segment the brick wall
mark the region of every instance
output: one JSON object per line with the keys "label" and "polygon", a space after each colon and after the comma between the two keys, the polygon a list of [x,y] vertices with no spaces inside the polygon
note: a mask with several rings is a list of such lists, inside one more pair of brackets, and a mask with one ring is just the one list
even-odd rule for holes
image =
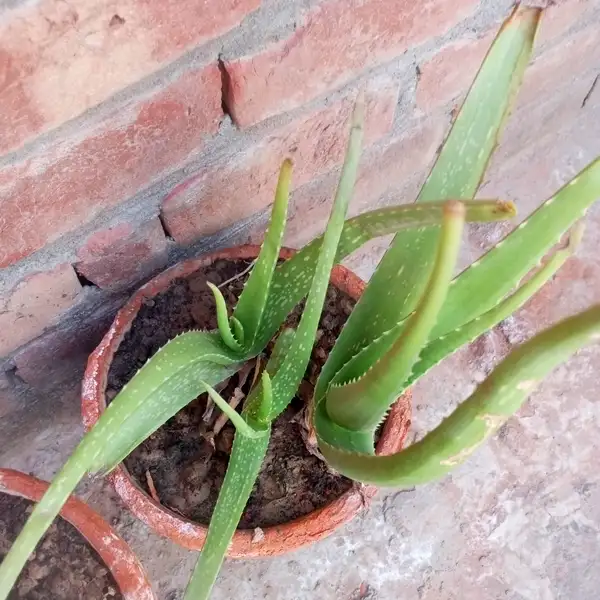
{"label": "brick wall", "polygon": [[[366,146],[352,211],[412,200],[448,127],[451,114],[467,88],[502,18],[508,14],[511,0],[187,0],[29,0],[0,0],[0,372],[0,391],[15,382],[35,384],[56,364],[87,353],[126,294],[150,275],[181,258],[221,246],[260,238],[282,157],[292,155],[295,163],[294,188],[287,244],[300,245],[322,230],[342,158],[349,111],[358,86],[366,88],[368,103]],[[549,3],[535,56],[504,142],[500,145],[485,192],[517,200],[525,214],[551,190],[600,151],[600,70],[600,0],[557,0]],[[469,241],[475,254],[486,240],[474,229]]]}

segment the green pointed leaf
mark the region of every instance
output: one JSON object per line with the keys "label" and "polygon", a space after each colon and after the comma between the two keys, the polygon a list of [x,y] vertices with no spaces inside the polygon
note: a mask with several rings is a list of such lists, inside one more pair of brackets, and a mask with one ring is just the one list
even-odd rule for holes
{"label": "green pointed leaf", "polygon": [[[501,129],[521,80],[530,56],[541,10],[518,6],[499,32],[482,65],[431,172],[416,201],[421,202],[450,198],[466,199],[474,197],[498,138]],[[439,233],[428,229],[423,231],[405,231],[397,234],[392,245],[385,254],[337,341],[320,378],[318,393],[322,393],[336,372],[362,348],[368,345],[393,327],[412,312],[421,296],[433,264]],[[398,290],[394,303],[380,303],[381,295],[391,288]]]}
{"label": "green pointed leaf", "polygon": [[50,526],[87,470],[87,459],[80,446],[75,451],[69,460],[55,477],[41,501],[36,504],[25,525],[0,565],[0,600],[6,600],[12,588],[39,541]]}
{"label": "green pointed leaf", "polygon": [[218,574],[228,547],[237,527],[246,504],[258,475],[268,447],[270,430],[266,430],[261,437],[254,439],[243,436],[236,432],[227,470],[214,511],[211,517],[207,538],[185,593],[184,600],[207,600]]}
{"label": "green pointed leaf", "polygon": [[[296,332],[286,333],[279,338],[270,361],[259,385],[252,390],[241,414],[252,422],[270,423],[287,405],[292,398],[306,369],[314,340],[338,243],[344,224],[344,220],[356,176],[360,151],[364,105],[358,101],[354,113],[348,148],[334,204],[322,245],[306,305]],[[208,597],[257,476],[268,445],[269,427],[265,438],[252,439],[236,434],[228,468],[211,521],[205,545],[185,595],[188,600],[204,600]],[[273,382],[268,374],[273,373]]]}
{"label": "green pointed leaf", "polygon": [[519,225],[516,229],[457,277],[451,288],[433,335],[437,337],[452,331],[496,305],[541,259],[560,239],[600,196],[600,159],[596,159]]}
{"label": "green pointed leaf", "polygon": [[380,486],[413,486],[439,478],[464,461],[517,410],[547,374],[557,366],[566,360],[581,347],[600,340],[600,306],[596,306],[580,314],[565,320],[536,336],[512,352],[477,389],[473,395],[459,406],[448,418],[421,440],[399,453],[388,456],[361,455],[347,452],[320,440],[319,448],[327,462],[340,473],[355,480]]}
{"label": "green pointed leaf", "polygon": [[271,420],[270,417],[273,411],[273,392],[271,379],[268,368],[261,374],[261,383],[260,400],[255,407],[252,407],[249,411],[253,420],[261,426],[265,426],[270,425]]}
{"label": "green pointed leaf", "polygon": [[266,233],[258,259],[247,281],[234,312],[234,317],[241,323],[244,333],[244,349],[251,354],[255,354],[265,347],[256,345],[256,338],[270,290],[272,277],[278,261],[286,222],[292,170],[292,161],[288,159],[282,163],[272,211],[270,224]]}
{"label": "green pointed leaf", "polygon": [[100,471],[109,472],[138,445],[180,410],[205,390],[201,382],[206,380],[211,386],[225,379],[239,369],[240,357],[224,345],[216,332],[189,331],[171,340],[153,356],[111,402],[94,427],[84,438],[83,443],[89,438],[89,443],[101,446],[101,450],[89,468],[93,472]]}
{"label": "green pointed leaf", "polygon": [[538,292],[557,272],[573,253],[583,230],[583,224],[572,234],[568,247],[555,252],[541,268],[513,293],[490,310],[455,330],[430,342],[423,350],[410,376],[404,386],[406,389],[412,385],[431,368],[463,346],[469,343],[513,314]]}
{"label": "green pointed leaf", "polygon": [[277,339],[269,360],[266,367],[266,370],[269,374],[271,378],[273,378],[283,363],[286,357],[289,352],[293,342],[295,334],[295,330],[291,328],[285,328],[280,334]]}
{"label": "green pointed leaf", "polygon": [[[465,215],[465,206],[458,201],[448,201],[445,206],[440,239],[435,265],[426,289],[415,312],[408,320],[406,326],[387,352],[374,365],[365,365],[366,373],[354,381],[333,385],[328,389],[325,400],[327,414],[335,423],[350,430],[361,431],[374,431],[397,397],[399,390],[409,375],[413,366],[435,323],[440,309],[444,302],[449,285],[452,278],[460,247]],[[397,291],[391,287],[386,293],[386,301],[393,302]]]}
{"label": "green pointed leaf", "polygon": [[310,358],[315,339],[316,333],[328,287],[331,270],[336,256],[338,244],[343,230],[346,213],[353,191],[358,169],[363,132],[364,110],[364,102],[362,95],[355,105],[347,151],[331,213],[321,246],[311,285],[300,322],[286,356],[273,379],[273,406],[272,419],[282,412],[292,399],[305,372]]}
{"label": "green pointed leaf", "polygon": [[213,401],[218,407],[229,419],[239,434],[245,437],[252,438],[260,437],[263,432],[254,430],[235,409],[231,407],[225,399],[213,388],[208,383],[201,381],[202,386],[204,387]]}
{"label": "green pointed leaf", "polygon": [[239,321],[236,317],[232,316],[230,319],[231,328],[233,332],[235,338],[238,343],[243,346],[245,337],[243,327]]}
{"label": "green pointed leaf", "polygon": [[[469,343],[511,315],[528,301],[560,268],[573,253],[578,245],[584,228],[583,223],[579,223],[571,234],[568,246],[555,252],[544,265],[524,284],[511,295],[491,309],[463,326],[438,338],[434,338],[423,348],[418,360],[413,367],[411,375],[399,391],[398,395],[413,384],[431,368],[464,345]],[[364,374],[369,366],[374,364],[387,352],[406,326],[406,319],[355,355],[333,378],[332,383],[338,385],[358,378]],[[444,312],[445,303],[440,312]]]}
{"label": "green pointed leaf", "polygon": [[184,406],[204,391],[203,381],[215,384],[238,370],[239,357],[223,344],[217,332],[193,332],[185,333],[170,341],[153,356],[111,402],[94,427],[86,434],[33,511],[20,534],[0,567],[0,598],[4,600],[33,550],[83,476],[88,472],[109,471],[138,445]]}

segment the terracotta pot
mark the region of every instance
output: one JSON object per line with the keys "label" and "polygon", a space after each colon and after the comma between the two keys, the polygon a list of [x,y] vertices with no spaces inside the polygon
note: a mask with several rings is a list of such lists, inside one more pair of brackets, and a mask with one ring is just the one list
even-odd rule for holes
{"label": "terracotta pot", "polygon": [[[112,574],[125,600],[157,600],[149,583],[146,574],[138,560],[124,540],[116,534],[104,519],[83,502],[72,496],[66,503],[61,511],[60,515],[80,532],[90,546],[94,548]],[[22,497],[38,503],[50,485],[46,482],[16,470],[0,468],[0,492]]]}
{"label": "terracotta pot", "polygon": [[[167,290],[175,278],[188,278],[198,270],[218,259],[254,259],[260,250],[258,246],[245,245],[221,251],[196,259],[180,263],[162,273],[138,290],[117,315],[110,329],[89,359],[83,383],[82,406],[84,425],[89,431],[106,407],[105,390],[112,359],[125,335],[130,328],[145,299],[151,298]],[[264,537],[259,541],[253,540],[253,530],[237,530],[228,551],[228,557],[243,558],[278,555],[312,543],[329,535],[364,509],[377,491],[375,487],[356,484],[339,498],[309,514],[284,524],[263,529]],[[201,550],[207,533],[207,527],[183,518],[153,500],[132,478],[122,463],[109,475],[118,494],[133,513],[156,532],[189,549]],[[378,453],[390,454],[400,450],[410,425],[411,408],[410,394],[405,394],[394,406],[388,416],[377,448]],[[339,289],[357,300],[364,288],[364,282],[343,266],[335,266],[330,281]],[[293,255],[293,250],[283,249],[280,256],[285,259]]]}

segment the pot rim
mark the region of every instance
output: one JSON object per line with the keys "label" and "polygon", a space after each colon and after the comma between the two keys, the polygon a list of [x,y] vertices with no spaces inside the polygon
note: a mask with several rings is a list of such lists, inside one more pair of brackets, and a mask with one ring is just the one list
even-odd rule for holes
{"label": "pot rim", "polygon": [[[109,330],[89,358],[82,385],[82,416],[86,431],[90,430],[106,407],[105,392],[110,365],[121,341],[129,330],[145,299],[151,298],[168,289],[174,279],[187,277],[218,259],[240,260],[257,258],[261,246],[243,245],[217,251],[198,258],[181,262],[161,273],[140,288],[117,314]],[[313,512],[283,524],[262,528],[262,535],[255,535],[255,530],[237,530],[227,552],[229,558],[247,558],[278,555],[308,545],[329,535],[366,508],[378,489],[373,486],[356,483],[338,498]],[[186,548],[197,551],[202,549],[209,527],[187,519],[156,502],[134,481],[122,462],[108,475],[117,493],[134,515],[159,534]],[[391,454],[400,451],[410,426],[411,406],[409,390],[395,403],[386,420],[377,448],[377,454]],[[363,291],[366,283],[344,266],[336,265],[332,271],[330,283],[357,300]],[[280,255],[281,259],[289,259],[296,251],[292,249],[282,248]]]}
{"label": "pot rim", "polygon": [[[100,557],[113,576],[124,600],[157,600],[147,577],[146,573],[138,559],[126,542],[119,536],[101,516],[81,500],[72,495],[60,511],[60,516],[76,528]],[[49,486],[48,482],[14,469],[0,468],[0,492],[22,497],[34,502],[39,502]]]}

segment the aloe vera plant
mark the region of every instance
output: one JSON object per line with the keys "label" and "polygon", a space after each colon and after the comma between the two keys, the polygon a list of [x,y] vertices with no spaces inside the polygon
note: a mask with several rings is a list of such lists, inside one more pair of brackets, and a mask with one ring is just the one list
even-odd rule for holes
{"label": "aloe vera plant", "polygon": [[[219,289],[213,286],[219,330],[186,332],[165,345],[120,392],[68,460],[33,513],[0,568],[0,600],[6,598],[23,565],[73,489],[86,473],[107,473],[162,424],[202,392],[207,392],[237,428],[228,468],[209,527],[208,535],[185,596],[187,600],[203,600],[209,595],[268,448],[271,423],[290,403],[309,363],[332,265],[376,235],[397,234],[346,324],[317,381],[311,413],[321,453],[334,469],[359,481],[385,485],[412,485],[439,477],[464,460],[516,410],[545,374],[583,345],[600,337],[600,307],[595,307],[549,329],[516,349],[456,411],[423,439],[394,456],[375,456],[374,433],[396,398],[431,367],[517,310],[558,270],[575,249],[583,227],[577,222],[600,194],[600,161],[593,162],[484,256],[454,278],[454,271],[464,223],[497,221],[515,216],[512,202],[473,200],[530,56],[541,11],[517,6],[494,41],[415,204],[375,210],[344,221],[359,162],[364,105],[360,98],[355,107],[346,157],[326,232],[281,265],[277,265],[286,219],[292,167],[288,160],[282,164],[270,222],[259,257],[231,316]],[[276,342],[265,370],[248,396],[240,414],[213,388],[261,352],[274,337]],[[298,329],[279,332],[289,312],[306,296],[306,303]],[[570,237],[567,247],[551,250],[567,231]],[[548,260],[538,269],[539,261],[550,252]]]}

